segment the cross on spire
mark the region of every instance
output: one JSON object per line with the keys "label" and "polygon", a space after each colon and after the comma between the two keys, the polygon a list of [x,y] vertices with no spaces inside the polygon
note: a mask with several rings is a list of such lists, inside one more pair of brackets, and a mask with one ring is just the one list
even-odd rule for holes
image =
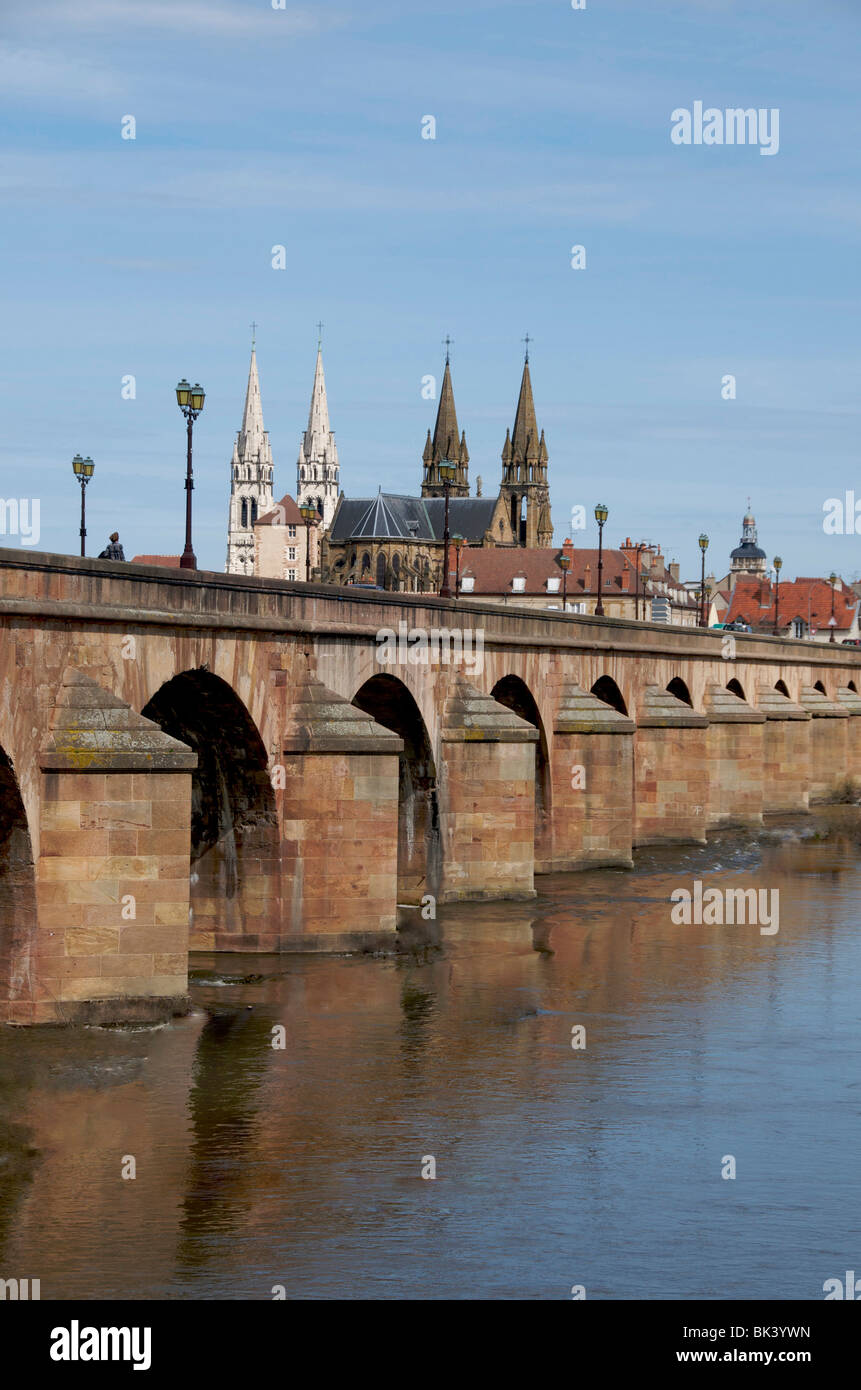
{"label": "cross on spire", "polygon": [[322,334],[324,326],[323,321],[318,321],[316,325],[318,329],[318,351],[320,350],[322,342]]}
{"label": "cross on spire", "polygon": [[256,335],[256,330],[257,324],[253,320],[251,325],[252,335],[252,351],[255,347]]}
{"label": "cross on spire", "polygon": [[444,340],[444,345],[446,349],[446,364],[449,365],[450,355],[450,347],[452,344],[453,340],[451,340],[449,335],[447,334]]}
{"label": "cross on spire", "polygon": [[525,355],[525,363],[529,363],[529,344],[532,340],[527,332],[523,340],[526,346]]}

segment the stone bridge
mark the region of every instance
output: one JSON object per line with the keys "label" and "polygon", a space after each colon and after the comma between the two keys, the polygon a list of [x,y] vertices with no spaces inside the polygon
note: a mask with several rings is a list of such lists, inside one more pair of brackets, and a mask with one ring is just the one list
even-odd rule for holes
{"label": "stone bridge", "polygon": [[534,874],[599,866],[630,867],[636,846],[704,841],[707,833],[850,796],[861,780],[861,650],[473,603],[124,564],[0,550],[0,1020],[17,1023],[162,1017],[186,1008],[188,949],[275,952],[389,948],[397,941],[398,917],[434,917],[437,902],[534,896]]}

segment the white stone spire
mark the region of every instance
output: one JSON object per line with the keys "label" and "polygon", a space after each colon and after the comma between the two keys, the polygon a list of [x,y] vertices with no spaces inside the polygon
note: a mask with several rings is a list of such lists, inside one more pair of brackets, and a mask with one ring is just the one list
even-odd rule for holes
{"label": "white stone spire", "polygon": [[299,506],[314,505],[322,515],[324,527],[329,527],[339,496],[339,466],[336,442],[330,426],[321,348],[318,342],[317,355],[308,424],[301,441],[297,466],[297,501]]}
{"label": "white stone spire", "polygon": [[255,347],[252,343],[251,357],[242,426],[235,440],[231,465],[231,491],[226,572],[231,573],[254,574],[254,522],[272,507],[273,464],[268,434],[264,427]]}

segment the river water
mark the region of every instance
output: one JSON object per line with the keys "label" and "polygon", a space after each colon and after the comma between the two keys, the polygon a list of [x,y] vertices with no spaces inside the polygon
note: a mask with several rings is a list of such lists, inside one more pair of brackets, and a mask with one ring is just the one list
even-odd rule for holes
{"label": "river water", "polygon": [[[641,852],[635,870],[541,877],[532,903],[470,904],[440,911],[438,945],[417,943],[404,957],[194,957],[193,1013],[166,1027],[142,1029],[0,1029],[0,1278],[40,1278],[42,1297],[271,1299],[280,1286],[288,1298],[567,1299],[581,1285],[588,1299],[822,1299],[824,1280],[861,1267],[861,1045],[861,821],[855,808],[842,807],[750,837],[726,836],[703,848]],[[780,927],[674,925],[669,896],[699,879],[707,886],[778,889]]]}

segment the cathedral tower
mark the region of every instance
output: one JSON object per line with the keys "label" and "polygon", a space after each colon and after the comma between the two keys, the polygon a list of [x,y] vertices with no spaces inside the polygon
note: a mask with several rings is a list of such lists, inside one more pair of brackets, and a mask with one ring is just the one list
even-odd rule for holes
{"label": "cathedral tower", "polygon": [[254,522],[272,507],[273,464],[268,434],[264,428],[255,347],[253,342],[242,426],[235,440],[231,465],[231,489],[226,573],[254,574]]}
{"label": "cathedral tower", "polygon": [[444,374],[433,438],[429,429],[423,455],[423,480],[421,490],[422,497],[443,497],[445,489],[439,474],[440,462],[447,461],[456,465],[457,471],[455,480],[450,486],[450,497],[469,497],[468,470],[469,455],[464,434],[459,435],[447,347]]}
{"label": "cathedral tower", "polygon": [[547,474],[548,454],[542,430],[539,436],[532,392],[527,344],[521,385],[512,434],[507,430],[502,455],[502,479],[501,494],[505,500],[515,540],[522,546],[531,548],[552,546],[553,535]]}
{"label": "cathedral tower", "polygon": [[340,488],[338,455],[334,435],[330,427],[320,339],[318,346],[308,425],[301,442],[297,464],[297,501],[299,506],[315,506],[325,529],[330,526],[338,500]]}

